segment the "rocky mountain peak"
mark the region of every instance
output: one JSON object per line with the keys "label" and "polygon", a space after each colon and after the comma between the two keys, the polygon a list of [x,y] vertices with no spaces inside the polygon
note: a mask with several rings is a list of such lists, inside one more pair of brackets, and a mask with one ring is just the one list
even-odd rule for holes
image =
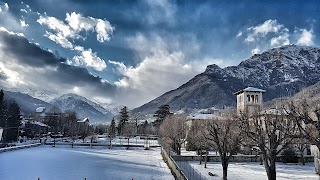
{"label": "rocky mountain peak", "polygon": [[210,74],[219,73],[222,69],[217,65],[215,64],[211,64],[213,65],[208,65],[206,68],[205,72],[203,73]]}

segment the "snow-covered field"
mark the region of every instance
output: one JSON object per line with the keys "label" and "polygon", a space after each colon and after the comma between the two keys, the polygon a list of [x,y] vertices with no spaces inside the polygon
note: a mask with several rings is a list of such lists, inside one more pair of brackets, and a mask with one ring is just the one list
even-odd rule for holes
{"label": "snow-covered field", "polygon": [[169,169],[162,159],[160,152],[160,148],[152,148],[149,150],[145,150],[142,148],[132,148],[128,150],[124,148],[108,149],[105,147],[95,147],[91,149],[90,147],[76,147],[72,148],[69,146],[58,146],[54,148],[50,146],[42,146],[38,147],[14,151],[2,153],[0,153],[0,179],[11,180],[21,179],[26,180],[36,180],[39,176],[41,180],[74,179],[80,180],[86,178],[87,180],[108,179],[144,179],[148,180],[155,179],[174,179]]}
{"label": "snow-covered field", "polygon": [[[267,176],[263,165],[260,165],[259,162],[234,163],[233,163],[231,162],[228,168],[228,180],[267,180]],[[289,165],[282,163],[277,163],[277,180],[320,180],[319,176],[315,173],[314,168],[314,163],[307,163],[305,166],[301,165]],[[222,177],[222,167],[220,162],[209,162],[206,169],[204,168],[204,164],[200,165],[199,166],[199,162],[193,161],[194,162],[189,162],[191,165],[193,167],[204,176],[209,179],[213,179],[220,180]],[[210,172],[217,175],[212,177],[207,174]]]}

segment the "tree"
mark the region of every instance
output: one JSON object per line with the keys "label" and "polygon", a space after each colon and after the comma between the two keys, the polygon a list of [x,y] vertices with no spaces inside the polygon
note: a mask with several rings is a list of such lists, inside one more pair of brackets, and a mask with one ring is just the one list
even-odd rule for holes
{"label": "tree", "polygon": [[21,123],[20,116],[20,109],[16,101],[12,101],[9,106],[8,111],[9,115],[7,119],[7,131],[6,136],[5,138],[7,142],[17,141],[18,135],[18,131]]}
{"label": "tree", "polygon": [[165,119],[160,127],[160,133],[166,143],[169,143],[174,151],[179,155],[181,154],[181,146],[184,141],[186,134],[186,126],[185,121],[186,123],[186,118],[182,116],[175,115],[171,115],[173,116],[170,116]]}
{"label": "tree", "polygon": [[276,158],[279,153],[289,145],[292,143],[293,139],[295,139],[299,133],[296,124],[290,119],[286,113],[283,108],[279,109],[272,109],[267,111],[261,112],[254,112],[252,116],[249,117],[248,115],[242,113],[240,116],[241,122],[241,129],[245,134],[250,141],[259,149],[266,172],[269,180],[276,180]]}
{"label": "tree", "polygon": [[113,118],[110,124],[109,131],[109,135],[113,137],[115,136],[116,130],[115,122],[114,118]]}
{"label": "tree", "polygon": [[[196,150],[199,156],[200,155],[201,156],[200,160],[200,164],[202,164],[203,149],[204,150],[206,150],[206,156],[207,154],[207,150],[209,146],[208,137],[207,139],[208,134],[207,127],[208,122],[205,120],[202,120],[198,121],[192,121],[191,127],[190,128],[187,132],[187,137],[186,139],[187,143],[186,148],[189,152],[190,150],[192,151]],[[206,165],[205,163],[205,167],[206,169]]]}
{"label": "tree", "polygon": [[123,109],[122,107],[119,113],[119,117],[118,132],[121,136],[122,134],[123,128],[126,122],[128,122],[129,118],[128,112],[128,108],[125,106],[123,106]]}
{"label": "tree", "polygon": [[128,144],[127,145],[127,149],[129,149],[129,141],[131,137],[133,137],[136,132],[136,127],[135,122],[129,122],[125,124],[124,124],[123,128],[123,132],[122,132],[124,136],[126,136]]}
{"label": "tree", "polygon": [[[298,127],[300,134],[297,140],[296,138],[297,145],[300,155],[303,165],[304,163],[304,158],[303,153],[307,146],[306,144],[312,144],[316,146],[319,151],[320,147],[320,110],[319,99],[312,97],[307,98],[303,96],[306,94],[302,94],[302,97],[290,101],[287,106],[286,111],[288,113],[288,117],[295,122]],[[320,174],[319,164],[315,163],[316,167],[315,169],[318,174]],[[315,154],[315,162],[318,162],[318,158]]]}
{"label": "tree", "polygon": [[230,116],[225,116],[225,117],[213,119],[208,121],[207,130],[208,128],[208,136],[207,138],[212,142],[213,148],[217,149],[219,153],[220,158],[223,169],[223,180],[227,180],[227,171],[229,163],[231,157],[239,151],[242,140],[242,132],[241,132],[238,119]]}
{"label": "tree", "polygon": [[167,116],[174,114],[170,112],[170,106],[168,105],[160,105],[162,106],[158,107],[157,111],[155,112],[154,117],[158,117],[157,118],[154,123],[155,125],[155,127],[159,128],[160,126]]}
{"label": "tree", "polygon": [[0,127],[1,127],[5,128],[7,120],[8,119],[6,119],[8,115],[7,110],[6,103],[4,99],[4,93],[2,89],[0,91]]}

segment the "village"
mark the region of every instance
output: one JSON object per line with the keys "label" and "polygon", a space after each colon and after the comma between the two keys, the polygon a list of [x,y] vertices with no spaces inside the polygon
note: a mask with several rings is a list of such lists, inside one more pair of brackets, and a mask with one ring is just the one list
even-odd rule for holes
{"label": "village", "polygon": [[[187,116],[183,114],[172,113],[168,105],[161,106],[154,114],[155,121],[150,123],[145,120],[132,119],[126,107],[122,108],[117,119],[113,118],[111,124],[106,125],[100,124],[91,126],[88,118],[78,119],[73,111],[62,113],[57,107],[50,112],[46,112],[44,107],[37,108],[29,117],[19,116],[20,126],[15,128],[9,127],[17,133],[15,140],[10,142],[6,141],[6,127],[2,128],[2,141],[8,144],[2,144],[2,152],[9,150],[20,149],[20,145],[28,148],[28,144],[49,145],[53,147],[68,146],[105,147],[109,149],[125,147],[127,149],[142,148],[146,150],[153,148],[161,148],[161,154],[176,178],[181,179],[206,179],[205,175],[227,179],[228,165],[233,163],[258,162],[264,165],[268,179],[276,179],[277,162],[305,165],[315,161],[315,172],[319,174],[319,166],[318,162],[319,152],[316,142],[312,141],[312,134],[317,131],[313,126],[317,121],[317,115],[312,112],[302,112],[298,105],[307,105],[302,103],[310,103],[304,99],[294,102],[277,102],[271,107],[265,107],[263,101],[263,94],[268,92],[264,90],[252,87],[248,87],[234,93],[237,102],[236,109],[228,108],[219,110],[214,108]],[[209,167],[211,162],[221,162],[223,173],[213,173],[209,170],[207,174],[201,174],[199,170],[186,162],[199,161],[204,168]]]}

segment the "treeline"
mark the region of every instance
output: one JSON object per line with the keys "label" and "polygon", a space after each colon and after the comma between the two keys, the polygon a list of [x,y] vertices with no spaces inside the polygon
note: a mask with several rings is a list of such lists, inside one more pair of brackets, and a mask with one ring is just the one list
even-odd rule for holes
{"label": "treeline", "polygon": [[3,128],[2,142],[12,142],[17,141],[18,137],[19,127],[21,125],[20,116],[20,109],[18,105],[14,100],[10,100],[9,102],[6,102],[4,98],[4,93],[2,89],[0,91],[0,127]]}

